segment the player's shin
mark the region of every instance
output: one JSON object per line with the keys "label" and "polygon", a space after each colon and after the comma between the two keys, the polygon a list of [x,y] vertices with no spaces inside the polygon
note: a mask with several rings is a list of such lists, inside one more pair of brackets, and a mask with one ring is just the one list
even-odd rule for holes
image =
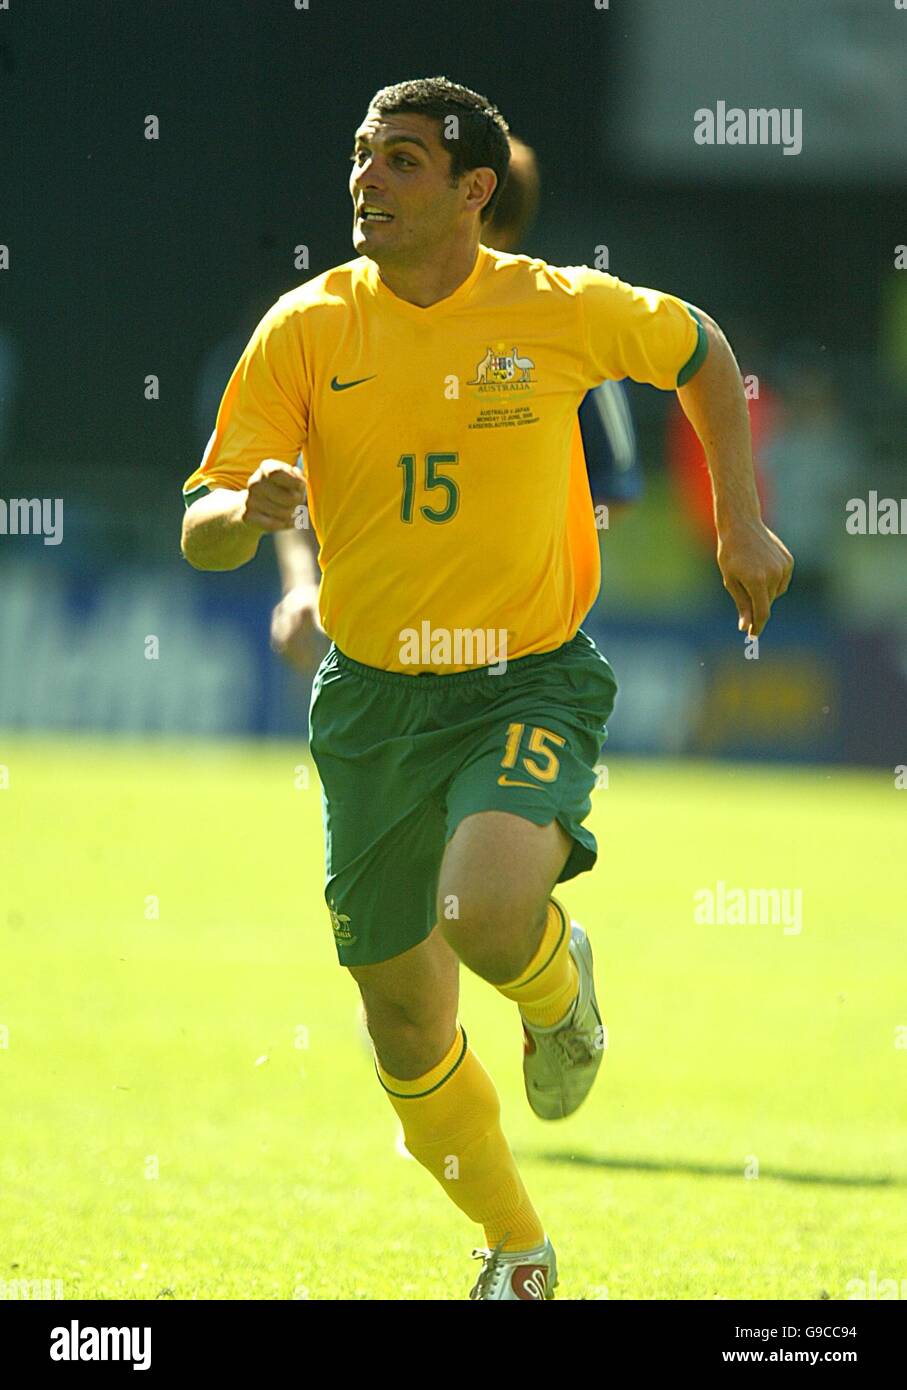
{"label": "player's shin", "polygon": [[521,974],[509,983],[495,986],[505,997],[517,1002],[523,1015],[531,1025],[542,1028],[551,1027],[560,1022],[570,1011],[578,993],[578,972],[569,952],[571,929],[569,918],[563,908],[553,899],[549,899],[546,924],[539,947]]}
{"label": "player's shin", "polygon": [[504,1239],[504,1250],[528,1250],[544,1242],[544,1231],[521,1179],[500,1124],[500,1106],[494,1084],[475,1054],[469,1049],[463,1029],[458,1025],[455,1040],[448,1054],[429,1073],[413,1080],[398,1080],[386,1072],[376,1060],[376,1071],[403,1126],[407,1150],[438,1180],[452,1201],[472,1220],[482,1225],[489,1248]]}

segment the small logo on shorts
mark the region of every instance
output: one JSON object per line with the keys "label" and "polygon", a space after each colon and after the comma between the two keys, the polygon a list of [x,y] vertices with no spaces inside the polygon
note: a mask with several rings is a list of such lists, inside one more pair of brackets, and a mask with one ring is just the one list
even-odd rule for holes
{"label": "small logo on shorts", "polygon": [[502,786],[527,787],[531,789],[538,789],[536,784],[523,781],[513,780],[504,775],[498,777],[498,784]]}
{"label": "small logo on shorts", "polygon": [[349,927],[350,919],[346,914],[338,914],[332,901],[329,908],[332,929],[335,939],[346,944],[351,944],[357,939],[351,932]]}

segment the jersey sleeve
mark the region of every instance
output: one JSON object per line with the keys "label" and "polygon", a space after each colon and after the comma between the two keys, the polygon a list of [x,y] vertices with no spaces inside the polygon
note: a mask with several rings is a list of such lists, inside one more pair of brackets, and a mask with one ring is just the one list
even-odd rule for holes
{"label": "jersey sleeve", "polygon": [[572,284],[582,306],[586,360],[596,381],[630,379],[666,390],[686,385],[705,360],[709,342],[704,327],[694,310],[680,298],[657,290],[633,286],[613,276],[581,266],[571,271]]}
{"label": "jersey sleeve", "polygon": [[264,459],[275,459],[294,466],[307,438],[310,389],[304,351],[301,314],[278,301],[259,323],[230,378],[217,413],[216,423],[200,464],[184,484],[183,495],[186,506],[217,487],[241,491]]}

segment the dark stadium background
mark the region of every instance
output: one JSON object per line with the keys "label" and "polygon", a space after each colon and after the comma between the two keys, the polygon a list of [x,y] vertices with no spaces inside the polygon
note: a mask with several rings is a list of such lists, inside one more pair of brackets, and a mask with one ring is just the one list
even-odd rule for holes
{"label": "dark stadium background", "polygon": [[[612,746],[639,752],[900,763],[907,674],[905,538],[848,536],[843,505],[850,496],[902,496],[907,394],[907,271],[895,270],[896,245],[907,239],[904,163],[906,14],[858,3],[735,3],[725,15],[703,1],[635,0],[598,11],[592,0],[422,0],[311,0],[308,11],[285,3],[45,3],[0,12],[1,243],[10,246],[10,267],[0,275],[0,497],[63,497],[64,543],[0,535],[0,727],[137,732],[288,733],[304,728],[306,687],[267,651],[268,613],[279,592],[269,545],[250,568],[230,576],[195,575],[179,557],[180,484],[198,462],[207,429],[197,421],[196,389],[205,354],[243,341],[277,295],[352,254],[347,180],[351,135],[376,87],[411,76],[444,73],[489,95],[539,156],[543,182],[541,213],[525,247],[554,263],[588,263],[606,243],[613,273],[699,302],[725,327],[742,363],[781,405],[796,408],[805,381],[820,402],[804,450],[828,541],[803,565],[767,632],[758,661],[747,661],[712,557],[689,523],[666,461],[665,430],[673,398],[631,387],[647,481],[646,500],[605,534],[603,594],[587,625],[612,657],[625,696],[612,725]],[[698,148],[692,141],[692,109],[716,104],[803,107],[803,153]],[[822,468],[822,431],[849,442],[833,478]],[[177,657],[150,671],[139,644],[150,631]],[[779,509],[768,518],[797,555],[796,520]],[[309,247],[309,272],[293,269],[296,245]],[[146,375],[159,376],[160,400],[144,399]],[[146,115],[160,118],[160,139],[144,139]]]}

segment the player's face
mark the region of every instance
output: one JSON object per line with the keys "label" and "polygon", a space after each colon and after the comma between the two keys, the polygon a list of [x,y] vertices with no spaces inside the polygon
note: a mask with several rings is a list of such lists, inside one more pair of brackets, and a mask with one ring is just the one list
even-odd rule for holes
{"label": "player's face", "polygon": [[379,262],[411,263],[435,254],[455,235],[465,210],[464,194],[460,186],[451,186],[450,153],[441,140],[439,122],[414,112],[383,116],[370,111],[356,133],[350,187],[354,205],[353,243],[358,252]]}

